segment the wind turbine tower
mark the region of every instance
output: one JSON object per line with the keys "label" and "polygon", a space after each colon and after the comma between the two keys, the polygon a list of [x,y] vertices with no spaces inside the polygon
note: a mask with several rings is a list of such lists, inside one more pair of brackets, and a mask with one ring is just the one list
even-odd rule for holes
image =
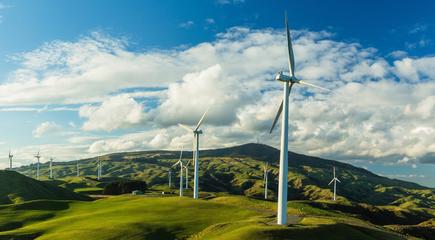
{"label": "wind turbine tower", "polygon": [[280,151],[279,174],[278,198],[277,219],[277,224],[284,225],[287,223],[287,202],[288,180],[288,123],[289,101],[289,95],[294,84],[303,84],[324,90],[330,91],[329,89],[323,88],[307,82],[300,80],[295,77],[295,62],[291,39],[290,31],[288,26],[287,13],[285,19],[287,42],[289,73],[291,75],[285,75],[282,71],[275,75],[275,80],[282,82],[283,86],[283,99],[280,106],[269,133],[272,132],[282,112],[283,114],[281,125],[281,136]]}
{"label": "wind turbine tower", "polygon": [[40,172],[40,161],[41,155],[40,157],[40,153],[38,150],[38,153],[34,156],[37,160],[37,168],[36,175],[36,179],[39,180]]}
{"label": "wind turbine tower", "polygon": [[183,196],[183,187],[184,189],[183,182],[183,165],[182,158],[183,148],[182,148],[180,153],[180,157],[178,161],[173,165],[171,166],[173,167],[177,165],[180,165],[180,178],[179,189],[179,193],[180,197]]}
{"label": "wind turbine tower", "polygon": [[185,169],[185,189],[188,189],[188,177],[189,177],[188,175],[189,165],[191,161],[190,159],[185,166],[183,166]]}
{"label": "wind turbine tower", "polygon": [[9,150],[9,155],[8,155],[10,163],[10,166],[9,170],[12,170],[12,166],[13,166],[12,162],[13,160],[13,156],[11,152],[11,150]]}
{"label": "wind turbine tower", "polygon": [[81,176],[80,175],[79,163],[79,159],[77,159],[76,164],[77,177]]}
{"label": "wind turbine tower", "polygon": [[268,174],[270,170],[269,168],[268,170],[268,164],[266,161],[266,165],[264,167],[264,199],[268,200]]}
{"label": "wind turbine tower", "polygon": [[50,157],[49,170],[49,178],[52,179],[53,179],[53,168],[52,170],[53,164],[53,157]]}
{"label": "wind turbine tower", "polygon": [[332,184],[333,183],[334,183],[333,188],[333,201],[336,201],[336,184],[337,182],[341,183],[341,182],[337,177],[336,179],[335,169],[335,165],[333,168],[333,178],[329,184],[328,185]]}
{"label": "wind turbine tower", "polygon": [[168,172],[169,187],[170,189],[172,186],[171,179],[172,171],[173,170],[169,169]]}
{"label": "wind turbine tower", "polygon": [[198,130],[201,125],[208,111],[208,109],[207,109],[202,116],[195,128],[193,129],[182,124],[178,125],[180,126],[188,131],[193,133],[194,141],[193,146],[195,153],[191,152],[194,154],[194,190],[193,197],[194,199],[198,199],[199,195],[199,163],[199,135],[203,133],[202,130]]}
{"label": "wind turbine tower", "polygon": [[97,159],[98,164],[97,169],[97,180],[100,180],[102,173],[102,168],[100,156],[98,156],[98,161]]}

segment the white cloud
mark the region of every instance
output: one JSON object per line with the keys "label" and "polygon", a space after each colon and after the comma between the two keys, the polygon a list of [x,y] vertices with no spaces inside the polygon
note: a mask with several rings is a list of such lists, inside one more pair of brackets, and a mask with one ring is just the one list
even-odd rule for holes
{"label": "white cloud", "polygon": [[245,2],[245,0],[216,0],[216,3],[219,4],[223,5],[236,4],[240,4]]}
{"label": "white cloud", "polygon": [[86,131],[97,130],[112,131],[119,128],[127,128],[141,123],[145,118],[144,109],[142,105],[126,95],[119,95],[111,97],[104,101],[99,106],[87,105],[80,107],[79,114],[82,118],[87,118],[87,121],[83,124],[82,129]]}
{"label": "white cloud", "polygon": [[54,122],[43,122],[34,129],[32,133],[33,137],[38,138],[39,138],[45,135],[50,135],[58,133],[62,130],[62,127]]}
{"label": "white cloud", "polygon": [[206,18],[205,21],[207,24],[215,24],[215,20],[212,18]]}
{"label": "white cloud", "polygon": [[426,24],[417,24],[413,26],[409,31],[410,34],[415,34],[417,33],[426,31],[428,27]]}
{"label": "white cloud", "polygon": [[189,21],[183,22],[179,24],[179,27],[187,29],[192,27],[194,25],[194,21],[190,20]]}
{"label": "white cloud", "polygon": [[[142,126],[143,132],[93,141],[88,150],[92,153],[158,148],[178,148],[181,142],[191,146],[191,135],[174,125],[179,122],[193,125],[197,122],[204,110],[211,105],[209,114],[204,122],[204,132],[202,144],[204,148],[243,143],[260,138],[261,142],[277,146],[279,141],[279,129],[271,135],[267,133],[282,96],[281,84],[275,81],[269,81],[277,71],[287,69],[286,41],[284,32],[271,29],[252,30],[247,28],[236,27],[217,35],[216,40],[185,48],[165,51],[133,52],[128,50],[126,40],[115,39],[99,34],[83,38],[75,42],[55,42],[47,44],[34,51],[20,55],[22,67],[13,73],[8,81],[0,85],[0,96],[6,96],[2,92],[12,93],[13,98],[0,98],[0,105],[25,105],[30,103],[47,104],[83,103],[98,102],[81,106],[79,114],[86,119],[82,129],[112,131],[116,129]],[[360,159],[375,158],[396,163],[400,158],[421,159],[435,152],[435,135],[430,133],[434,127],[431,120],[435,114],[435,76],[435,57],[410,58],[406,57],[390,63],[379,55],[374,48],[363,48],[360,44],[335,41],[332,34],[327,32],[293,31],[297,76],[313,83],[336,90],[334,95],[297,85],[292,91],[290,115],[290,150],[302,153],[342,159]],[[159,87],[163,89],[152,93],[145,90],[133,93],[123,93],[125,89]],[[156,100],[151,104],[138,100],[149,98]]]}
{"label": "white cloud", "polygon": [[392,58],[399,59],[404,58],[408,56],[408,53],[405,51],[399,50],[395,50],[397,51],[392,51],[390,54],[390,56],[394,57]]}

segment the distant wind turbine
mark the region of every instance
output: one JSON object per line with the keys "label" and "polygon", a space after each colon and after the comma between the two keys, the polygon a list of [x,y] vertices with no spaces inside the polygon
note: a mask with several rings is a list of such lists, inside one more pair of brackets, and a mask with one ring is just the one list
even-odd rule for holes
{"label": "distant wind turbine", "polygon": [[180,188],[179,193],[180,197],[183,196],[183,166],[182,158],[183,148],[181,148],[180,157],[178,161],[173,165],[171,166],[173,167],[177,165],[180,165],[180,177],[179,190]]}
{"label": "distant wind turbine", "polygon": [[52,170],[53,164],[53,157],[50,157],[49,170],[49,178],[52,179],[53,179],[53,168]]}
{"label": "distant wind turbine", "polygon": [[172,170],[171,169],[168,170],[168,174],[169,188],[173,187],[172,186],[171,180]]}
{"label": "distant wind turbine", "polygon": [[264,180],[263,178],[264,182],[264,199],[268,199],[268,174],[270,171],[270,169],[268,169],[268,164],[266,161],[266,165],[264,167]]}
{"label": "distant wind turbine", "polygon": [[97,161],[97,180],[100,180],[101,178],[102,172],[102,168],[100,156],[98,156]]}
{"label": "distant wind turbine", "polygon": [[10,163],[10,167],[9,170],[12,170],[13,164],[12,165],[13,158],[13,156],[10,149],[9,151],[9,155],[8,155]]}
{"label": "distant wind turbine", "polygon": [[77,177],[81,176],[80,175],[79,163],[79,159],[77,159],[76,164]]}
{"label": "distant wind turbine", "polygon": [[190,160],[183,166],[185,169],[185,189],[188,189],[188,176],[189,178],[188,173],[189,167],[191,160]]}
{"label": "distant wind turbine", "polygon": [[192,154],[194,154],[194,189],[193,197],[194,199],[198,199],[199,171],[198,173],[199,167],[199,135],[203,133],[202,130],[198,130],[201,125],[209,109],[207,109],[202,116],[195,128],[193,129],[189,127],[179,123],[178,125],[185,129],[189,132],[193,132],[194,136],[193,142],[193,146],[195,150],[195,154],[192,149]]}
{"label": "distant wind turbine", "polygon": [[294,84],[301,84],[328,91],[331,90],[297,79],[294,74],[295,68],[295,62],[290,33],[288,25],[287,15],[286,13],[285,18],[288,53],[289,77],[281,72],[275,75],[275,80],[283,82],[283,99],[280,106],[269,133],[271,134],[283,110],[283,116],[281,126],[281,143],[280,152],[279,175],[278,199],[277,218],[277,224],[282,225],[287,224],[287,202],[288,180],[288,122],[289,100],[291,89]]}
{"label": "distant wind turbine", "polygon": [[333,168],[333,178],[329,184],[328,185],[332,184],[333,183],[334,183],[333,188],[334,186],[333,201],[336,201],[336,182],[338,181],[340,184],[341,182],[337,177],[336,179],[335,169],[335,165]]}
{"label": "distant wind turbine", "polygon": [[36,175],[36,179],[39,180],[40,172],[40,160],[41,156],[40,155],[40,151],[38,151],[38,153],[34,156],[37,160],[37,168]]}

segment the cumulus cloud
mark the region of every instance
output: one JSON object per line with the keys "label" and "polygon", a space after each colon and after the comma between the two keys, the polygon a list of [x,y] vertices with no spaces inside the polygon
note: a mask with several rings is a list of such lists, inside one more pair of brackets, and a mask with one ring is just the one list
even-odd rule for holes
{"label": "cumulus cloud", "polygon": [[42,137],[42,136],[50,134],[50,135],[58,133],[62,130],[62,127],[54,122],[43,122],[34,129],[32,133],[33,137],[38,138]]}
{"label": "cumulus cloud", "polygon": [[[191,47],[163,51],[129,52],[127,41],[98,34],[80,39],[76,42],[54,42],[43,46],[39,49],[19,56],[23,66],[11,74],[10,80],[0,86],[0,92],[16,93],[13,98],[0,98],[0,105],[25,105],[29,103],[87,103],[80,108],[79,113],[85,120],[82,129],[110,131],[117,129],[142,126],[145,130],[136,134],[129,134],[94,141],[87,150],[91,153],[157,148],[178,148],[181,143],[191,145],[191,135],[175,125],[179,122],[194,125],[207,107],[212,106],[203,126],[205,132],[201,144],[203,148],[225,146],[253,141],[258,137],[261,142],[277,146],[279,142],[279,129],[271,135],[267,133],[282,97],[282,84],[271,80],[276,72],[287,69],[286,39],[283,31],[268,29],[255,30],[247,28],[235,27],[217,35],[215,41],[202,43]],[[293,31],[296,62],[296,74],[300,78],[334,90],[333,94],[296,85],[292,91],[290,111],[290,150],[303,153],[338,159],[377,159],[396,163],[405,158],[430,162],[435,152],[435,135],[432,121],[435,111],[435,57],[412,58],[398,55],[393,63],[379,56],[376,49],[363,47],[359,44],[333,40],[333,34],[327,32]],[[157,87],[163,89],[148,95],[149,91],[132,94],[121,93],[126,89]],[[151,104],[139,100],[151,97],[156,100]]]}
{"label": "cumulus cloud", "polygon": [[95,130],[99,130],[112,131],[121,128],[127,128],[141,123],[145,118],[143,105],[137,102],[132,98],[125,95],[120,95],[111,97],[104,101],[99,106],[87,105],[83,105],[79,110],[79,115],[87,119],[81,128],[86,131]]}

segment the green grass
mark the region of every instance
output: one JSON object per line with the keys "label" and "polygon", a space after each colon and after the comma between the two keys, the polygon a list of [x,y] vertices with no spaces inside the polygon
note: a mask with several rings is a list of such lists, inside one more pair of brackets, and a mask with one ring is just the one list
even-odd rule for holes
{"label": "green grass", "polygon": [[[332,196],[332,187],[327,185],[332,177],[332,166],[336,166],[338,177],[343,181],[338,186],[338,200],[342,203],[358,202],[374,205],[393,205],[405,208],[429,208],[435,205],[435,191],[417,184],[378,176],[366,170],[342,163],[293,153],[289,153],[289,198],[295,200],[330,200]],[[263,166],[267,161],[271,171],[269,177],[269,197],[276,200],[277,188],[279,150],[260,144],[247,144],[237,147],[201,151],[201,156],[199,178],[201,191],[214,192],[225,192],[262,199],[263,194]],[[86,177],[76,178],[76,161],[58,163],[54,163],[54,175],[56,179],[51,183],[73,190],[81,188],[99,187],[103,188],[105,184],[118,178],[144,180],[151,189],[167,191],[168,170],[178,159],[179,151],[148,151],[144,152],[117,153],[101,156],[103,172],[103,181],[96,181],[97,158],[84,159],[80,160],[81,175]],[[35,173],[35,165],[19,167],[16,170],[30,176]],[[48,176],[48,164],[44,162],[41,166],[41,176]],[[174,190],[178,187],[177,177],[179,170],[175,169],[173,178],[175,183]],[[184,152],[184,160],[191,159],[191,152]],[[190,171],[191,179],[193,171]]]}
{"label": "green grass", "polygon": [[0,182],[3,184],[0,184],[0,204],[18,203],[26,201],[39,199],[62,200],[89,200],[89,198],[84,196],[46,182],[36,180],[32,178],[27,177],[18,173],[14,171],[0,170]]}
{"label": "green grass", "polygon": [[74,192],[85,194],[101,194],[103,190],[103,188],[95,187],[86,187],[84,188],[78,188],[74,189]]}
{"label": "green grass", "polygon": [[[346,222],[341,218],[335,217],[324,217],[306,216],[299,224],[287,226],[278,226],[274,224],[275,220],[274,211],[276,203],[237,196],[218,196],[209,200],[196,200],[184,197],[157,197],[129,196],[125,195],[88,202],[70,201],[32,201],[19,204],[4,205],[0,206],[0,239],[6,238],[23,239],[29,238],[46,239],[60,239],[64,240],[73,239],[183,239],[187,238],[196,239],[316,239],[320,235],[327,239],[404,239],[404,238],[361,221],[356,223],[352,221]],[[296,207],[306,206],[301,203],[290,203],[289,213],[302,211]],[[313,207],[310,212],[316,212]]]}
{"label": "green grass", "polygon": [[[158,236],[169,239],[174,238],[184,238],[214,223],[226,221],[239,221],[257,216],[257,212],[205,201],[197,201],[187,198],[170,197],[162,198],[151,198],[122,196],[99,200],[94,202],[70,202],[67,210],[48,212],[55,216],[44,221],[26,225],[30,220],[27,213],[21,211],[17,212],[17,216],[12,216],[13,210],[9,208],[4,209],[0,212],[8,212],[10,217],[23,220],[24,227],[0,233],[4,236],[35,235],[44,234],[38,239],[122,239],[142,239],[147,237],[154,238]],[[30,216],[47,214],[48,213],[35,207],[26,211],[31,213]]]}

